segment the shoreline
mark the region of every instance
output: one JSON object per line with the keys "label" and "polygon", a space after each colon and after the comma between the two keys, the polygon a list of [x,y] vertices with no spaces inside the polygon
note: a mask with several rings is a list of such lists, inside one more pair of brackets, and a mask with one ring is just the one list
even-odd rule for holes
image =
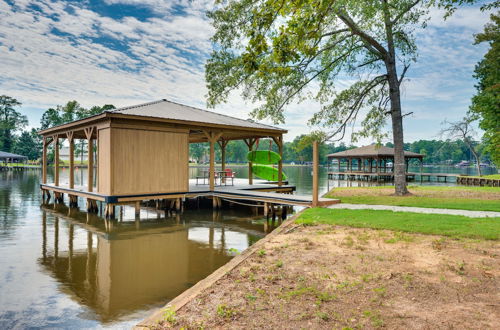
{"label": "shoreline", "polygon": [[270,233],[245,250],[240,254],[236,256],[227,263],[216,270],[208,276],[198,282],[193,286],[186,290],[166,304],[164,307],[157,309],[151,313],[151,315],[140,322],[133,328],[136,330],[144,330],[156,327],[164,318],[165,310],[174,313],[193,300],[205,290],[212,286],[224,276],[233,270],[250,257],[259,249],[276,236],[287,230],[291,230],[294,228],[295,220],[305,209],[298,212],[286,220],[278,227]]}

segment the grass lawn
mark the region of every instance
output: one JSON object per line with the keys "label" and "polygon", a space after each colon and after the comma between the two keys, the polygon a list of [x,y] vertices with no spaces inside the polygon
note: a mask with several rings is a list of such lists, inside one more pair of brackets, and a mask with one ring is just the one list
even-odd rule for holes
{"label": "grass lawn", "polygon": [[500,174],[493,174],[491,175],[484,175],[480,177],[478,176],[465,176],[468,177],[478,178],[491,179],[495,179],[500,180]]}
{"label": "grass lawn", "polygon": [[415,233],[450,236],[456,238],[471,238],[493,240],[498,240],[500,231],[500,218],[471,218],[462,216],[434,214],[425,214],[405,212],[397,212],[381,210],[358,210],[338,209],[312,208],[304,211],[295,222],[306,225],[329,224],[355,227],[361,228],[384,229]]}
{"label": "grass lawn", "polygon": [[382,205],[408,206],[419,207],[435,208],[492,211],[500,211],[500,188],[496,187],[471,187],[449,186],[409,186],[409,190],[412,195],[402,197],[398,196],[394,196],[394,188],[391,186],[376,186],[372,187],[335,188],[330,191],[325,197],[340,199],[343,203]]}

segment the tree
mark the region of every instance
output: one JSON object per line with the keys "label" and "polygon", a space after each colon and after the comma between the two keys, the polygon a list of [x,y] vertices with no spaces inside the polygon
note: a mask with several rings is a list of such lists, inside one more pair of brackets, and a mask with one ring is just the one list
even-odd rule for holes
{"label": "tree", "polygon": [[189,145],[189,154],[191,158],[194,158],[199,164],[203,159],[203,158],[207,153],[208,147],[207,143],[192,143],[190,144]]}
{"label": "tree", "polygon": [[36,160],[40,158],[42,150],[42,144],[40,136],[38,134],[36,129],[32,129],[31,131],[23,131],[20,136],[16,138],[13,147],[13,152],[27,157],[31,160]]}
{"label": "tree", "polygon": [[482,60],[476,65],[474,77],[478,80],[478,84],[476,85],[477,93],[472,99],[472,104],[469,110],[480,117],[479,125],[485,132],[484,139],[487,143],[486,148],[495,164],[500,167],[500,59],[500,14],[491,14],[491,22],[485,25],[484,32],[475,36],[475,44],[487,43],[491,46]]}
{"label": "tree", "polygon": [[22,104],[14,98],[4,95],[0,95],[0,147],[3,151],[10,152],[12,148],[13,140],[13,133],[18,130],[20,130],[28,124],[27,117],[15,110],[15,107],[19,106]]}
{"label": "tree", "polygon": [[[107,104],[103,106],[94,106],[89,109],[83,108],[77,101],[73,100],[74,101],[69,101],[63,106],[59,105],[55,108],[50,108],[43,113],[41,120],[41,130],[55,126],[81,119],[104,112],[105,111],[115,109],[114,105]],[[83,163],[84,148],[86,144],[85,140],[76,143],[75,150],[76,157],[81,156],[81,162]],[[96,146],[94,149],[94,154],[96,151]]]}
{"label": "tree", "polygon": [[473,117],[467,116],[462,119],[462,120],[455,122],[444,121],[443,124],[448,126],[441,131],[441,135],[444,135],[451,140],[462,140],[467,146],[473,155],[475,159],[477,167],[478,175],[481,176],[480,158],[478,152],[475,147],[476,144],[472,137],[475,133],[473,128],[471,124],[476,120]]}
{"label": "tree", "polygon": [[[380,0],[365,1],[345,0],[298,0],[294,1],[274,0],[219,0],[220,7],[208,14],[216,30],[212,40],[216,45],[206,66],[206,77],[208,89],[208,106],[226,101],[231,90],[240,89],[244,98],[262,104],[252,111],[252,116],[258,119],[270,118],[276,123],[284,122],[284,108],[294,100],[314,99],[321,104],[321,108],[309,122],[329,130],[323,135],[325,140],[342,139],[348,128],[364,115],[361,130],[354,133],[353,138],[372,136],[379,140],[385,135],[382,131],[386,122],[390,117],[395,151],[395,190],[397,195],[407,194],[403,145],[403,116],[400,98],[400,87],[412,61],[416,60],[417,51],[413,30],[419,26],[425,26],[427,10],[434,5],[444,6],[450,14],[457,4],[474,2],[474,0]],[[335,89],[335,82],[345,78],[358,80],[346,89],[339,91]],[[313,93],[313,86],[319,86]]]}

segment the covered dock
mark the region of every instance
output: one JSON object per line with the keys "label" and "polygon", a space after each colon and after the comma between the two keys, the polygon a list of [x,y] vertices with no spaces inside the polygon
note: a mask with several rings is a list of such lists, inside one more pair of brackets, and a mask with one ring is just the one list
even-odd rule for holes
{"label": "covered dock", "polygon": [[[284,184],[282,173],[282,159],[277,163],[278,179],[276,183],[254,185],[251,162],[248,167],[248,178],[244,184],[239,179],[234,186],[217,185],[215,161],[215,145],[219,144],[221,151],[221,172],[225,170],[225,150],[228,143],[233,140],[244,140],[249,151],[253,150],[258,139],[270,139],[277,145],[279,155],[283,156],[283,134],[287,132],[283,129],[187,106],[163,99],[158,101],[107,111],[97,115],[40,131],[43,138],[42,173],[41,187],[45,200],[50,199],[52,192],[56,202],[62,202],[65,193],[69,196],[71,206],[77,206],[78,196],[87,199],[87,211],[97,212],[97,201],[106,202],[106,216],[114,217],[114,205],[133,204],[139,214],[140,202],[148,200],[163,200],[179,205],[184,199],[196,196],[205,196],[212,199],[214,208],[220,207],[222,198],[240,198],[244,195],[247,200],[258,203],[264,203],[311,206],[333,204],[335,200],[320,199],[309,196],[291,196],[296,187]],[[189,143],[208,142],[210,146],[209,179],[206,185],[195,185],[189,178]],[[88,165],[87,185],[75,187],[74,172],[74,149],[77,138],[87,141]],[[69,180],[66,184],[60,181],[59,147],[65,138],[69,144]],[[47,160],[48,148],[52,145],[54,154],[54,182],[47,182]]]}
{"label": "covered dock", "polygon": [[[354,179],[374,181],[388,181],[393,180],[394,176],[393,170],[394,154],[394,149],[389,147],[373,144],[370,145],[343,151],[327,155],[328,161],[328,178],[336,177],[342,179]],[[409,163],[413,159],[420,161],[420,167],[422,170],[423,159],[424,155],[408,151],[404,151],[407,179],[414,179],[417,174],[408,172]],[[332,160],[336,160],[337,164],[332,164]],[[419,174],[423,174],[421,170]]]}
{"label": "covered dock", "polygon": [[28,159],[28,157],[8,152],[0,151],[0,169],[18,169],[18,166],[14,167],[9,167],[9,164],[15,164],[17,165],[26,163]]}

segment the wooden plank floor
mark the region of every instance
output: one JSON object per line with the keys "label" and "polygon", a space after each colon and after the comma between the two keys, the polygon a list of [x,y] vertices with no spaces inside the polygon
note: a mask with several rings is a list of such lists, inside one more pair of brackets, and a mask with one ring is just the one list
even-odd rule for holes
{"label": "wooden plank floor", "polygon": [[[155,199],[206,196],[213,196],[225,199],[240,200],[278,204],[292,205],[310,207],[312,204],[312,195],[297,195],[286,193],[281,193],[276,191],[287,192],[292,192],[297,188],[293,185],[284,185],[270,184],[263,180],[255,180],[253,185],[248,185],[248,179],[235,179],[234,185],[229,185],[215,186],[214,191],[211,192],[208,185],[196,184],[196,180],[191,178],[188,191],[182,191],[165,194],[125,195],[119,196],[115,196],[113,203],[118,202],[132,202],[132,200],[142,200]],[[77,186],[73,189],[69,189],[67,185],[54,186],[53,184],[40,184],[41,188],[47,190],[76,195],[80,197],[88,198],[96,200],[108,201],[107,196],[94,192],[90,193],[85,186]],[[324,198],[319,198],[319,206],[326,206],[339,203],[339,200]]]}

